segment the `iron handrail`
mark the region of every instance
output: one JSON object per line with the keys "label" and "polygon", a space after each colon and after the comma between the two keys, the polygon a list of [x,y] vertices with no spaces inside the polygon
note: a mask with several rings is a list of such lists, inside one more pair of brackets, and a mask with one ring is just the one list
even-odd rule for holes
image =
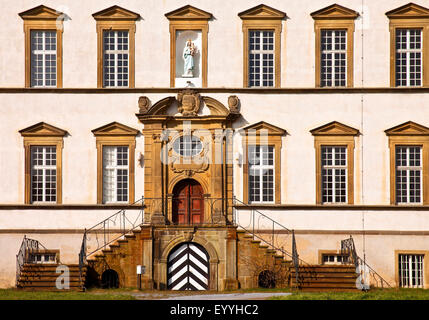
{"label": "iron handrail", "polygon": [[[239,200],[234,196],[234,201],[249,208],[252,212],[251,221],[252,226],[251,230],[245,227],[239,222],[238,216],[236,213],[233,217],[233,221],[235,225],[236,225],[253,236],[253,239],[256,238],[269,246],[273,249],[288,257],[292,259],[292,264],[295,270],[295,276],[296,278],[295,285],[299,286],[301,282],[301,279],[299,275],[300,267],[309,266],[312,265],[300,258],[298,252],[296,243],[295,234],[294,230],[292,230],[279,223],[270,217],[249,205]],[[259,214],[258,215],[258,224],[261,218],[266,219],[271,223],[272,231],[271,238],[271,242],[263,238],[257,234],[259,228],[255,228],[255,213]],[[292,236],[291,250],[292,252],[287,251],[282,247],[280,247],[275,244],[274,237],[275,231],[276,229],[285,230],[287,234]]]}
{"label": "iron handrail", "polygon": [[35,252],[33,251],[38,251],[40,247],[41,247],[46,250],[46,249],[38,240],[27,238],[25,234],[17,255],[16,256],[16,286],[18,286],[19,279],[21,274],[23,265],[26,263],[30,262],[30,253]]}
{"label": "iron handrail", "polygon": [[[145,209],[149,208],[152,213],[158,212],[162,214],[166,220],[166,224],[176,224],[172,221],[168,221],[168,214],[172,209],[175,197],[168,196],[163,198],[150,198],[142,197],[130,205],[135,205],[141,202],[141,208],[139,213],[134,220],[130,218],[125,209],[120,210],[88,229],[85,229],[79,254],[79,268],[81,284],[82,284],[82,271],[87,262],[88,257],[101,249],[105,249],[109,245],[131,232],[145,223]],[[205,204],[207,203],[209,212],[207,215],[211,220],[207,221],[203,221],[199,224],[193,223],[193,225],[201,225],[207,223],[216,223],[214,213],[219,212],[224,219],[226,216],[226,210],[222,209],[224,198],[219,198],[201,197]],[[88,242],[92,240],[93,235],[97,245],[89,250]]]}
{"label": "iron handrail", "polygon": [[[367,276],[365,268],[369,271],[369,276],[372,277],[377,284],[380,283],[383,289],[386,284],[389,289],[393,287],[379,274],[370,266],[368,264],[365,260],[358,256],[356,250],[352,236],[350,234],[350,238],[341,241],[341,253],[348,257],[347,262],[354,264],[356,268],[356,272],[359,273],[362,278],[361,280],[366,284],[366,276]],[[362,289],[369,289],[362,285]]]}

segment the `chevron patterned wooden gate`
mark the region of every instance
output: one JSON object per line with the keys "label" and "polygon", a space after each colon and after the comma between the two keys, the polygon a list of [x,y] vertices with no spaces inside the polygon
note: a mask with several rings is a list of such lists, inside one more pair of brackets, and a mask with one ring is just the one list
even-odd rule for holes
{"label": "chevron patterned wooden gate", "polygon": [[173,249],[168,258],[167,269],[168,289],[173,290],[208,290],[209,286],[209,257],[205,249],[200,245],[193,243],[184,243]]}

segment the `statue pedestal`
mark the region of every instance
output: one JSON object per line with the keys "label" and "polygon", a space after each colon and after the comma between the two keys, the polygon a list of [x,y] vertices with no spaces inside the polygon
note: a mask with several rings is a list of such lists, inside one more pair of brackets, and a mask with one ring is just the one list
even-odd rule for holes
{"label": "statue pedestal", "polygon": [[186,74],[182,74],[182,78],[193,78],[194,77],[191,71],[190,73]]}

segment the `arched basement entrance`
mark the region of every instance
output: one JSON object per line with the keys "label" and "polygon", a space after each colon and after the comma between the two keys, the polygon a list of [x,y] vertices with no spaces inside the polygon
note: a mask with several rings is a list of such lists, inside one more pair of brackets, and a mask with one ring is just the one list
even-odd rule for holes
{"label": "arched basement entrance", "polygon": [[206,250],[201,245],[190,242],[177,245],[168,256],[167,269],[167,279],[168,289],[173,290],[208,290],[209,286],[210,272],[209,256]]}
{"label": "arched basement entrance", "polygon": [[204,192],[202,187],[196,180],[190,179],[185,179],[178,182],[173,189],[173,204],[172,219],[174,224],[199,224],[204,222],[204,198],[203,196]]}

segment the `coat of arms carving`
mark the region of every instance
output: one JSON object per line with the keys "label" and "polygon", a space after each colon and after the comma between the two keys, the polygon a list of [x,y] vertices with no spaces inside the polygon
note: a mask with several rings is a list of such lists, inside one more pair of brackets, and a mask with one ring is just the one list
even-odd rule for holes
{"label": "coat of arms carving", "polygon": [[178,93],[177,100],[179,104],[178,109],[179,112],[184,116],[196,116],[200,108],[201,99],[200,98],[200,94],[194,90],[188,89],[186,89]]}

